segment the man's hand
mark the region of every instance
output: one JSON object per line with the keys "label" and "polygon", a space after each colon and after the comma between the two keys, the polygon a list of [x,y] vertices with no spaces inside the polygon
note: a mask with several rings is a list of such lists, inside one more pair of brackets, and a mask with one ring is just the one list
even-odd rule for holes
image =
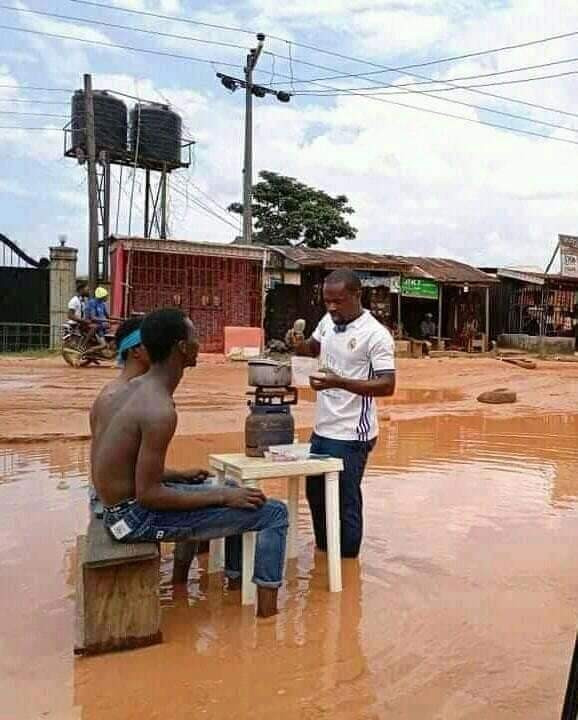
{"label": "man's hand", "polygon": [[302,344],[305,339],[303,333],[297,333],[291,328],[286,334],[285,338],[285,342],[288,347],[293,349],[298,345]]}
{"label": "man's hand", "polygon": [[223,504],[228,507],[239,509],[246,509],[255,510],[261,507],[266,501],[266,497],[260,489],[247,487],[240,487],[238,488],[225,488],[223,492]]}
{"label": "man's hand", "polygon": [[343,378],[330,371],[325,371],[310,377],[310,387],[317,392],[330,389],[343,389]]}

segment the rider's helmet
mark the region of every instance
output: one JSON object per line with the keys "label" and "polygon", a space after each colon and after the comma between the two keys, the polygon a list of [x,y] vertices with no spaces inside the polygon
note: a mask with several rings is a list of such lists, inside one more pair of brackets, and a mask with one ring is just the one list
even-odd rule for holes
{"label": "rider's helmet", "polygon": [[97,287],[95,291],[95,298],[98,299],[106,299],[108,296],[108,291],[103,287]]}

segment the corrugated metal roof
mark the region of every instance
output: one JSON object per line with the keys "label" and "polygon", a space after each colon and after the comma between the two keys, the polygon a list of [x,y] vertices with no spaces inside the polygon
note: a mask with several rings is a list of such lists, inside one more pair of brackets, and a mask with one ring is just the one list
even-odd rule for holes
{"label": "corrugated metal roof", "polygon": [[559,273],[550,273],[546,274],[540,271],[530,269],[521,271],[521,269],[509,267],[507,268],[498,268],[497,272],[497,276],[534,284],[543,285],[548,281],[556,282],[574,286],[578,286],[578,278],[563,275]]}
{"label": "corrugated metal roof", "polygon": [[403,258],[391,255],[381,255],[369,253],[358,253],[326,249],[311,249],[304,247],[275,246],[271,249],[276,251],[302,267],[322,267],[326,269],[333,269],[341,267],[349,267],[353,269],[363,269],[399,272],[408,268],[412,265]]}
{"label": "corrugated metal roof", "polygon": [[444,283],[466,283],[474,285],[491,285],[499,281],[475,267],[454,260],[437,258],[400,256],[396,255],[383,255],[368,253],[355,253],[347,251],[284,247],[275,247],[274,250],[302,267],[321,267],[325,269],[333,269],[341,267],[350,267],[351,269],[396,272],[410,278],[432,279]]}
{"label": "corrugated metal roof", "polygon": [[409,275],[409,277],[420,277],[433,279],[443,283],[463,283],[483,285],[490,285],[498,282],[495,278],[474,267],[464,263],[454,260],[442,258],[420,257],[406,257],[405,259],[413,264],[415,274]]}
{"label": "corrugated metal roof", "polygon": [[207,242],[194,242],[178,240],[170,240],[150,239],[132,236],[113,236],[110,243],[121,242],[124,247],[151,252],[160,252],[172,254],[183,254],[206,255],[263,261],[265,251],[263,247],[253,245],[249,246],[236,244],[213,243]]}

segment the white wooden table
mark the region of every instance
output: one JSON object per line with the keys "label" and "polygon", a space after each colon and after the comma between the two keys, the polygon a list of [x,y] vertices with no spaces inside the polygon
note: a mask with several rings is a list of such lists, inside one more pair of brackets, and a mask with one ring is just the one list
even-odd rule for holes
{"label": "white wooden table", "polygon": [[[329,586],[329,592],[342,592],[341,569],[339,491],[339,473],[343,468],[343,461],[335,458],[320,460],[311,459],[286,462],[275,462],[262,458],[251,458],[241,454],[218,454],[209,456],[209,467],[215,473],[218,483],[223,483],[228,478],[246,486],[259,487],[262,480],[274,478],[286,478],[288,485],[288,500],[289,522],[287,549],[287,559],[297,558],[297,523],[300,480],[305,476],[319,476],[319,482],[325,482],[327,543]],[[256,588],[252,580],[254,564],[256,532],[243,533],[242,586],[242,604],[254,604],[255,600]],[[209,572],[221,571],[224,563],[224,540],[211,541],[210,548]]]}

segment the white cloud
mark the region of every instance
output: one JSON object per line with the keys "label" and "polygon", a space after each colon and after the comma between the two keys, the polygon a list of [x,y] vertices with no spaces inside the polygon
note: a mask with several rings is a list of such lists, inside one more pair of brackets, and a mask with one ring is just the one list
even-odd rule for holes
{"label": "white cloud", "polygon": [[[342,96],[327,104],[317,99],[294,98],[285,106],[270,98],[255,101],[254,170],[268,169],[291,175],[334,194],[347,193],[356,212],[351,221],[359,228],[358,238],[346,246],[352,249],[421,254],[444,254],[482,264],[544,264],[559,231],[575,232],[575,146],[518,135],[358,97]],[[283,37],[297,37],[318,45],[330,44],[336,51],[367,56],[389,65],[395,53],[419,60],[510,44],[578,27],[578,3],[560,0],[555,11],[542,0],[512,0],[506,7],[477,0],[380,2],[369,0],[300,0],[286,5],[272,0],[254,0],[236,12],[230,5],[216,5],[191,15],[203,21],[263,29]],[[109,71],[122,65],[100,52],[71,52],[72,45],[32,45],[47,64],[55,60],[77,74],[94,65],[95,84],[160,102],[167,98],[183,116],[187,130],[197,141],[195,167],[172,174],[171,229],[175,237],[228,242],[236,235],[237,217],[223,214],[193,183],[223,208],[241,197],[244,105],[242,93],[230,96],[196,66],[163,63],[136,64],[131,76],[131,55],[122,54],[124,73]],[[56,209],[51,224],[22,219],[25,235],[31,239],[40,228],[51,237],[66,231],[84,254],[86,209],[83,189],[78,187],[84,170],[67,161],[52,163],[62,155],[58,133],[0,133],[1,152],[37,161],[62,181],[51,184]],[[575,39],[571,39],[415,70],[417,74],[446,78],[544,62],[574,55]],[[572,110],[574,103],[571,80],[488,89],[520,99]],[[447,97],[542,118],[578,129],[576,119],[464,92],[447,93]],[[399,102],[504,124],[517,122],[415,95],[389,98]],[[365,67],[297,49],[294,57],[349,72]],[[158,10],[159,4],[143,0],[117,0],[117,4],[137,9]],[[234,224],[233,229],[195,205],[197,199]],[[120,231],[127,229],[128,200],[121,194]],[[536,126],[538,132],[578,140],[577,135]],[[168,0],[161,12],[184,13],[183,5]],[[295,75],[326,74],[295,64]],[[267,48],[286,53],[287,47],[271,39]],[[142,220],[135,209],[131,229],[140,231]],[[136,200],[143,205],[141,179],[135,186]],[[3,84],[18,85],[5,67]],[[287,63],[277,62],[277,73],[288,73]],[[231,39],[229,35],[205,32],[202,36]],[[260,66],[269,71],[271,58],[263,57]],[[408,82],[416,77],[397,77],[396,82]],[[179,24],[177,32],[195,34]],[[158,29],[178,27],[170,21]],[[253,38],[237,36],[244,44]]]}
{"label": "white cloud", "polygon": [[18,180],[12,179],[0,179],[0,194],[6,194],[18,197],[28,197],[33,196],[33,192],[23,186]]}

